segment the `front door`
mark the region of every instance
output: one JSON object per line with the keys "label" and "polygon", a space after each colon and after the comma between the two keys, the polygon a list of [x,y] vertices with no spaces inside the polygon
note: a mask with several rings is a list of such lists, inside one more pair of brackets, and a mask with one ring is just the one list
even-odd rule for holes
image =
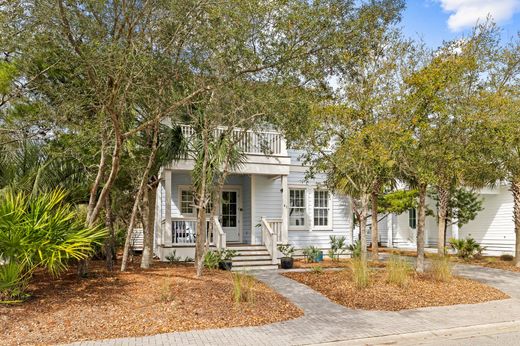
{"label": "front door", "polygon": [[221,198],[221,215],[220,220],[223,231],[226,233],[226,240],[229,242],[239,242],[240,240],[239,210],[239,194],[237,190],[223,190]]}

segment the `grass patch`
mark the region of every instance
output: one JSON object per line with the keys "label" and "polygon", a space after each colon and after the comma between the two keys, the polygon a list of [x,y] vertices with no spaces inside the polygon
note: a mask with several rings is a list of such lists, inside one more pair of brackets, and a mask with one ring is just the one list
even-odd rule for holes
{"label": "grass patch", "polygon": [[410,276],[413,271],[412,265],[405,259],[398,256],[392,255],[389,259],[387,266],[387,282],[398,286],[403,287],[408,285],[410,281]]}
{"label": "grass patch", "polygon": [[368,287],[370,283],[370,270],[366,261],[361,260],[360,258],[353,258],[351,261],[351,268],[354,285],[359,289],[362,289]]}
{"label": "grass patch", "polygon": [[238,303],[244,302],[253,303],[255,300],[255,294],[254,290],[255,280],[251,275],[244,273],[232,273],[233,291],[233,302]]}
{"label": "grass patch", "polygon": [[448,256],[434,256],[431,260],[431,266],[429,270],[432,276],[436,281],[445,282],[450,281],[453,277],[452,268],[452,264]]}

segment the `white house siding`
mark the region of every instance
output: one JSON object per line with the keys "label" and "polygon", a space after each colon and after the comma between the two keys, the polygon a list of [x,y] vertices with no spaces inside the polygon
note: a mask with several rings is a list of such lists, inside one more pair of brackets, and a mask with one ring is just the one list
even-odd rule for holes
{"label": "white house siding", "polygon": [[463,226],[459,231],[459,238],[471,237],[484,246],[489,253],[493,254],[508,253],[512,253],[514,250],[515,239],[513,217],[513,198],[511,193],[506,186],[501,186],[495,191],[490,191],[491,193],[481,194],[484,199],[483,205],[483,209],[474,220]]}
{"label": "white house siding", "polygon": [[255,205],[253,225],[255,229],[255,233],[253,239],[254,244],[261,244],[261,228],[256,226],[259,225],[261,221],[261,217],[270,218],[282,218],[282,203],[281,178],[278,176],[254,175],[254,205]]}
{"label": "white house siding", "polygon": [[[347,198],[336,195],[332,195],[332,217],[330,229],[322,230],[318,230],[312,229],[311,224],[313,221],[314,195],[314,189],[319,186],[325,180],[325,175],[318,175],[315,179],[305,180],[305,173],[300,169],[297,171],[292,171],[288,177],[288,183],[289,187],[301,187],[306,189],[306,229],[302,230],[288,230],[288,239],[290,244],[294,245],[297,249],[301,249],[311,245],[326,249],[330,248],[330,235],[340,236],[344,236],[350,244],[350,210]],[[291,157],[296,158],[298,154],[293,151]]]}

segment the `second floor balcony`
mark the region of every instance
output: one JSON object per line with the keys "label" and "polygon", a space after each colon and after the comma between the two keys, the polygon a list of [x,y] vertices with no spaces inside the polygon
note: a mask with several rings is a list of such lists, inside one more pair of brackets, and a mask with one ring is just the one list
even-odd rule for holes
{"label": "second floor balcony", "polygon": [[[230,131],[225,127],[219,127],[214,130],[214,136],[217,137],[225,133],[229,133],[239,149],[247,156],[244,164],[236,173],[243,173],[250,174],[254,173],[263,174],[288,174],[290,159],[288,155],[286,141],[283,135],[277,131],[267,130],[245,130],[237,128]],[[177,170],[189,170],[193,169],[193,159],[187,159],[174,162],[165,168]],[[189,142],[195,134],[194,128],[189,125],[180,125],[181,131],[184,137]]]}

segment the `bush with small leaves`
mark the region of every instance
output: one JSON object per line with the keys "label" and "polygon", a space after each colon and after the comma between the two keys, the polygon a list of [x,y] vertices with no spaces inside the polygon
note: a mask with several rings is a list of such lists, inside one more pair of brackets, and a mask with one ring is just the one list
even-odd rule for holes
{"label": "bush with small leaves", "polygon": [[505,261],[512,261],[514,260],[514,256],[509,254],[504,254],[500,256],[500,260]]}

